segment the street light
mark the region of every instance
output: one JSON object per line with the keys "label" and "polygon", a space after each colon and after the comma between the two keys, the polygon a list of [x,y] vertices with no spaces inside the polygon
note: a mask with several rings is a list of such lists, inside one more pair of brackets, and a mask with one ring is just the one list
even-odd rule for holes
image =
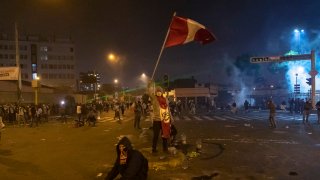
{"label": "street light", "polygon": [[107,56],[107,60],[112,63],[114,63],[114,64],[119,62],[120,58],[119,56],[118,56],[113,53],[109,53]]}
{"label": "street light", "polygon": [[40,81],[40,77],[38,76],[36,76],[35,79],[32,80],[32,87],[34,88],[35,92],[35,101],[34,99],[35,105],[38,105],[38,93],[39,89],[41,86],[40,82],[38,81]]}
{"label": "street light", "polygon": [[272,93],[272,91],[274,87],[273,85],[270,85],[271,91],[271,99],[273,94]]}

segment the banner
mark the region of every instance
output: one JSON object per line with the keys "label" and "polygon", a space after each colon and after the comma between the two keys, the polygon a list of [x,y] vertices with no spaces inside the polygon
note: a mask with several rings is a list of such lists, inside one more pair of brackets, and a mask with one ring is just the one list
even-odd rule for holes
{"label": "banner", "polygon": [[0,67],[0,80],[18,80],[19,70],[19,68],[17,67]]}

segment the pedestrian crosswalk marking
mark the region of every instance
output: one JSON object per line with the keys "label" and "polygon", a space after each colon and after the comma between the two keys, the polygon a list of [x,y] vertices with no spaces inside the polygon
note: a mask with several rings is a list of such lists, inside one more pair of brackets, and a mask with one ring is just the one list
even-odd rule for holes
{"label": "pedestrian crosswalk marking", "polygon": [[237,118],[244,120],[251,120],[251,118],[247,117],[237,116]]}
{"label": "pedestrian crosswalk marking", "polygon": [[208,116],[204,116],[202,117],[208,120],[214,120],[214,119]]}
{"label": "pedestrian crosswalk marking", "polygon": [[239,119],[229,116],[224,116],[228,119],[234,120],[238,120]]}
{"label": "pedestrian crosswalk marking", "polygon": [[222,117],[216,116],[213,117],[219,120],[225,121],[226,119]]}
{"label": "pedestrian crosswalk marking", "polygon": [[177,116],[172,118],[176,121],[179,121],[181,119]]}
{"label": "pedestrian crosswalk marking", "polygon": [[204,120],[200,118],[201,117],[195,116],[194,117],[195,119],[199,121],[200,121]]}
{"label": "pedestrian crosswalk marking", "polygon": [[192,119],[187,116],[184,116],[184,119],[188,121],[189,121],[191,120]]}
{"label": "pedestrian crosswalk marking", "polygon": [[[241,114],[222,114],[216,113],[218,114],[200,115],[194,116],[196,115],[175,116],[173,117],[175,121],[213,121],[217,120],[224,121],[228,120],[241,121],[243,120],[248,121],[268,121],[269,115],[269,113],[263,113],[257,114],[253,113]],[[296,115],[294,116],[290,114],[280,113],[276,115],[276,120],[279,121],[301,121],[302,119],[302,115]],[[114,119],[113,115],[111,116],[104,116],[97,120],[98,123],[110,122],[112,123],[119,122],[118,119]],[[121,122],[133,121],[134,117],[132,116],[125,116],[121,117]],[[147,121],[152,120],[148,118],[144,120]],[[315,117],[317,116],[313,116],[313,118]]]}

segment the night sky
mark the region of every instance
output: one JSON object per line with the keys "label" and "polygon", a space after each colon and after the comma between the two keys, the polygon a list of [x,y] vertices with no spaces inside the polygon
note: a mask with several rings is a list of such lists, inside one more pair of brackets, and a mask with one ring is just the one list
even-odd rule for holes
{"label": "night sky", "polygon": [[[178,16],[190,18],[204,25],[216,35],[217,41],[203,46],[197,43],[191,43],[181,46],[177,46],[165,49],[155,76],[159,79],[165,73],[169,75],[171,79],[182,78],[194,76],[201,82],[211,81],[222,83],[228,80],[223,78],[225,73],[224,66],[233,62],[237,56],[248,53],[254,55],[276,55],[286,53],[289,49],[288,39],[294,28],[302,27],[310,32],[318,32],[320,28],[320,1],[314,0],[0,0],[0,31],[9,32],[14,32],[14,21],[18,22],[20,33],[63,36],[70,36],[74,39],[76,47],[76,63],[78,71],[95,70],[103,74],[103,82],[110,84],[115,77],[126,86],[132,86],[138,83],[138,78],[143,72],[151,76],[173,13],[175,10]],[[110,51],[120,56],[121,63],[112,65],[106,61],[106,56]]]}

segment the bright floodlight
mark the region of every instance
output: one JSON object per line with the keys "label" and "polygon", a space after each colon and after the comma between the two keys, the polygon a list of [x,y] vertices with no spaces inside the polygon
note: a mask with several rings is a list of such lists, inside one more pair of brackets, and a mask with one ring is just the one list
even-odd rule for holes
{"label": "bright floodlight", "polygon": [[64,106],[65,102],[63,99],[60,103],[61,103],[62,106],[63,104]]}
{"label": "bright floodlight", "polygon": [[304,67],[300,66],[299,66],[297,70],[298,70],[299,73],[303,73],[304,71]]}
{"label": "bright floodlight", "polygon": [[304,33],[304,30],[302,28],[301,33]]}
{"label": "bright floodlight", "polygon": [[115,55],[111,53],[108,55],[108,59],[111,60],[115,60]]}
{"label": "bright floodlight", "polygon": [[118,79],[114,79],[114,83],[118,83]]}
{"label": "bright floodlight", "polygon": [[297,29],[294,30],[295,33],[299,33],[299,30]]}

